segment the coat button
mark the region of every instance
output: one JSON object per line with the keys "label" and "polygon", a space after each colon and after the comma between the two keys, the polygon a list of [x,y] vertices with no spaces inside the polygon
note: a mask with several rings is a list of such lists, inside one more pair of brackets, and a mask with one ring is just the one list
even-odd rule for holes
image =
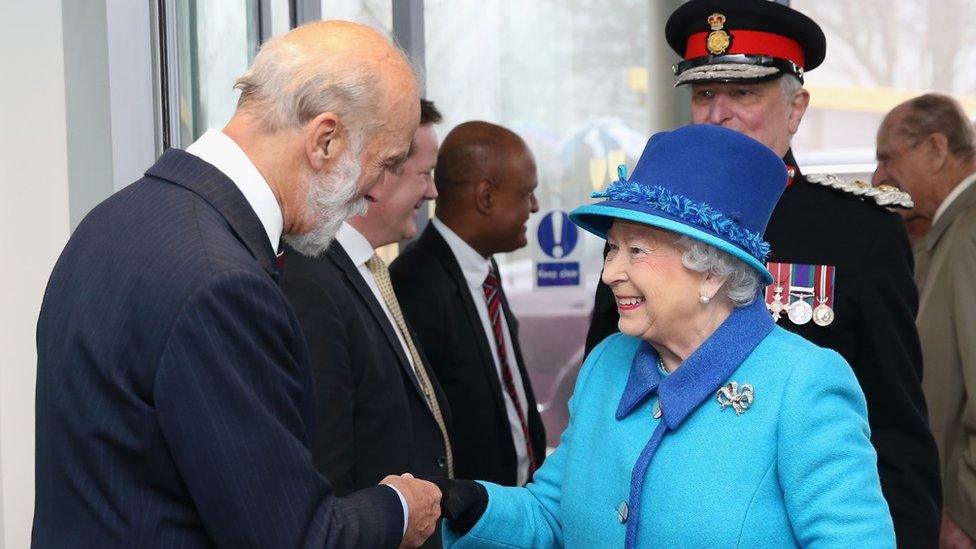
{"label": "coat button", "polygon": [[447,465],[447,458],[444,456],[442,456],[437,459],[437,467],[441,469],[446,469]]}
{"label": "coat button", "polygon": [[616,509],[618,517],[619,522],[623,524],[627,522],[629,511],[628,503],[625,501],[619,504]]}

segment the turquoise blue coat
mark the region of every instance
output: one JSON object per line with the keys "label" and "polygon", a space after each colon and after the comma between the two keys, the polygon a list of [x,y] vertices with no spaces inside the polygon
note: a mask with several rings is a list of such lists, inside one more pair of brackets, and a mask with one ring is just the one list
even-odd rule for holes
{"label": "turquoise blue coat", "polygon": [[[696,547],[849,547],[860,549],[895,547],[893,525],[880,488],[875,452],[870,442],[864,397],[848,364],[839,355],[774,326],[762,302],[737,311],[670,377],[659,373],[654,348],[639,339],[615,333],[594,349],[583,365],[570,404],[570,422],[557,448],[526,488],[511,488],[485,483],[489,499],[485,515],[463,538],[444,528],[445,548],[569,547],[574,548],[624,547],[630,525],[629,547],[691,548]],[[738,390],[727,393],[741,396],[745,384],[753,386],[753,402],[723,406],[715,392],[735,380]],[[659,399],[663,416],[654,418]]]}

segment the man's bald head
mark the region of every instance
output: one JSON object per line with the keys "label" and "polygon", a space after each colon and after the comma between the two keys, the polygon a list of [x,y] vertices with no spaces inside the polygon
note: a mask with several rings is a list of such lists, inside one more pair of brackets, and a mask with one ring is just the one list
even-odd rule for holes
{"label": "man's bald head", "polygon": [[435,182],[438,194],[436,201],[437,216],[471,246],[485,257],[495,253],[511,251],[526,245],[526,223],[530,214],[539,210],[534,192],[538,184],[536,164],[528,147],[521,137],[506,128],[486,122],[472,121],[457,126],[445,137],[438,155]]}
{"label": "man's bald head", "polygon": [[376,200],[371,193],[387,171],[396,171],[408,156],[410,141],[420,119],[418,82],[404,54],[386,38],[365,26],[343,21],[322,21],[306,24],[264,44],[248,71],[234,85],[242,91],[237,110],[223,131],[243,149],[268,183],[282,210],[284,238],[298,251],[313,256],[327,248],[343,220],[364,211],[367,202]]}
{"label": "man's bald head", "polygon": [[435,175],[435,182],[439,196],[437,200],[438,207],[455,202],[461,192],[470,184],[485,180],[498,181],[501,170],[505,169],[511,158],[528,152],[528,147],[520,136],[508,129],[492,123],[480,121],[469,121],[456,126],[445,138],[440,148]]}
{"label": "man's bald head", "polygon": [[382,124],[382,117],[370,116],[372,106],[383,104],[414,103],[418,87],[416,77],[405,55],[383,36],[368,27],[345,21],[316,21],[301,26],[264,44],[247,72],[237,79],[235,87],[241,90],[237,111],[244,111],[258,119],[265,130],[271,132],[303,125],[323,112],[334,112],[342,119],[345,125],[364,137]]}

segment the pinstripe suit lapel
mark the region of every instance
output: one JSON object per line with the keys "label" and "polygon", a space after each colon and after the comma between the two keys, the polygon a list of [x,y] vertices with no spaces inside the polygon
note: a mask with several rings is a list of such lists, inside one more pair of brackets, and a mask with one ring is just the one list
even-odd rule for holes
{"label": "pinstripe suit lapel", "polygon": [[275,281],[280,281],[280,272],[277,266],[275,252],[268,241],[267,234],[257,215],[233,181],[212,165],[191,154],[179,149],[168,149],[146,173],[147,176],[165,180],[185,188],[200,196],[225,218],[236,236]]}

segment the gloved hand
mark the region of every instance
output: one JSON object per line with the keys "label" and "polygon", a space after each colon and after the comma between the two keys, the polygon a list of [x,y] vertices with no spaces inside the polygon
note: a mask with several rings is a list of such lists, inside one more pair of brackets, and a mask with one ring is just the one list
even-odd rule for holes
{"label": "gloved hand", "polygon": [[444,477],[434,477],[425,479],[436,485],[442,491],[441,504],[442,517],[447,519],[452,530],[461,535],[466,534],[477,522],[483,514],[487,506],[488,496],[486,489],[480,484],[471,480],[451,479]]}

